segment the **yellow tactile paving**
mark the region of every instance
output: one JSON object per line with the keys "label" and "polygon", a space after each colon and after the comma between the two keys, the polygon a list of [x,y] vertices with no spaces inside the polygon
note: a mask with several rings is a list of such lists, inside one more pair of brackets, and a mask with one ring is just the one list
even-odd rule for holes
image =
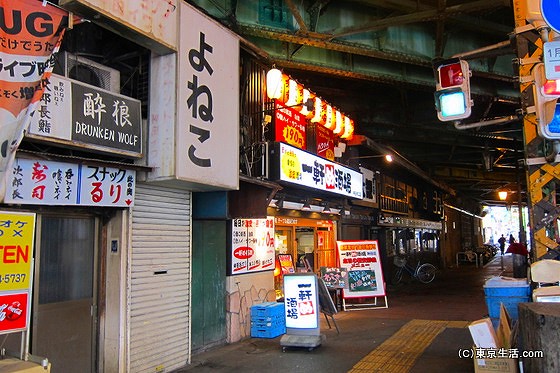
{"label": "yellow tactile paving", "polygon": [[397,372],[401,373],[408,372],[422,353],[445,328],[466,328],[470,322],[464,321],[419,320],[412,320],[405,325],[396,333],[354,365],[348,373],[377,372]]}

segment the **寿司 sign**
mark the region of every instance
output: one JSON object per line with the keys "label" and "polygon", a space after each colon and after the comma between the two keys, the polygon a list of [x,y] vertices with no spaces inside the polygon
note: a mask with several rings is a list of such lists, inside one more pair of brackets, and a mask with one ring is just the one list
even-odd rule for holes
{"label": "\u5bff\u53f8 sign", "polygon": [[340,194],[348,197],[362,199],[363,197],[363,177],[361,173],[351,169],[286,144],[279,143],[277,150],[278,157],[276,161],[276,165],[279,174],[277,179],[287,182],[332,193]]}
{"label": "\u5bff\u53f8 sign", "polygon": [[265,219],[233,219],[231,225],[231,232],[230,236],[231,244],[231,252],[228,258],[228,274],[233,275],[263,271],[268,270],[274,270],[275,266],[274,224],[274,217],[269,217]]}
{"label": "\u5bff\u53f8 sign", "polygon": [[132,207],[134,203],[136,172],[132,170],[96,165],[77,164],[52,161],[24,159],[16,158],[7,179],[5,203],[52,205],[78,205],[124,207]]}

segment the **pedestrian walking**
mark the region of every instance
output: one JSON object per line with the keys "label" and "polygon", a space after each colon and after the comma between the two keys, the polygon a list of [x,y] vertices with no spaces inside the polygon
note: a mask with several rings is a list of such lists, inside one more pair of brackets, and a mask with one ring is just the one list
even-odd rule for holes
{"label": "pedestrian walking", "polygon": [[498,242],[500,246],[500,250],[502,257],[504,254],[506,239],[503,234],[502,234],[500,238],[499,237]]}

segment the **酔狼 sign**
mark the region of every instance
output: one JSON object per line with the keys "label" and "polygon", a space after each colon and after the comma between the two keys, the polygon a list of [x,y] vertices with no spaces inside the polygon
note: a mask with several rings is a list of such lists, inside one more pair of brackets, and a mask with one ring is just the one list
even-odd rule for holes
{"label": "\u9154\u72fc sign", "polygon": [[76,164],[52,161],[25,159],[16,158],[7,179],[5,203],[48,205],[72,205],[95,206],[124,207],[132,207],[134,203],[136,176],[136,171],[99,165]]}
{"label": "\u9154\u72fc sign", "polygon": [[274,270],[275,266],[274,224],[274,217],[269,217],[265,219],[233,219],[230,227],[231,252],[228,256],[228,274],[233,275],[263,271],[270,270]]}
{"label": "\u9154\u72fc sign", "polygon": [[33,136],[38,136],[42,138],[51,138],[73,146],[136,157],[142,156],[142,129],[141,104],[139,100],[110,92],[89,85],[56,75],[52,75],[34,114],[30,122],[29,133]]}
{"label": "\u9154\u72fc sign", "polygon": [[349,168],[288,145],[283,143],[277,143],[275,150],[276,156],[273,161],[278,175],[275,175],[278,180],[293,184],[311,188],[326,192],[338,194],[353,198],[363,199],[363,179],[361,173]]}

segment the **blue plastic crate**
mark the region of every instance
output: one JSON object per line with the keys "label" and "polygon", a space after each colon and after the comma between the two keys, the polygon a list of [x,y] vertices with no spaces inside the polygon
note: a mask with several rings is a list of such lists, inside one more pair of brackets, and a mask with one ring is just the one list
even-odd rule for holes
{"label": "blue plastic crate", "polygon": [[495,319],[499,319],[500,315],[500,305],[503,303],[510,317],[513,321],[518,319],[518,304],[527,302],[531,301],[529,296],[525,296],[523,297],[486,297],[486,301],[490,318]]}
{"label": "blue plastic crate", "polygon": [[484,289],[485,295],[488,297],[511,297],[509,296],[518,297],[525,297],[530,296],[531,292],[529,284],[522,286],[500,287],[493,287],[485,286]]}
{"label": "blue plastic crate", "polygon": [[250,308],[251,317],[284,317],[284,303],[274,302],[266,302],[259,304],[255,305]]}
{"label": "blue plastic crate", "polygon": [[285,320],[283,317],[282,319],[266,320],[265,321],[261,320],[251,320],[251,327],[266,328],[286,327],[285,326]]}
{"label": "blue plastic crate", "polygon": [[259,327],[255,326],[255,327],[251,326],[251,337],[256,338],[275,338],[286,333],[286,329],[284,324],[284,326],[270,327]]}

